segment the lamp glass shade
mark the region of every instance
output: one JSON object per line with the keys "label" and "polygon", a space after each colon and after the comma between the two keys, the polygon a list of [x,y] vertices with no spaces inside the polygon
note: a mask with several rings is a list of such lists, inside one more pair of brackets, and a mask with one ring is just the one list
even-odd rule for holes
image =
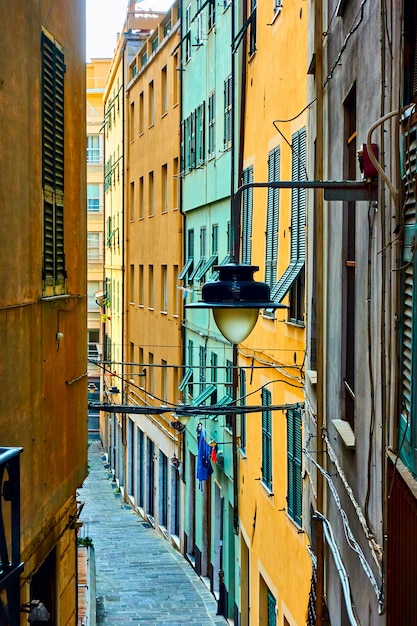
{"label": "lamp glass shade", "polygon": [[180,414],[175,416],[178,421],[185,426],[186,425],[187,425],[189,421],[191,416],[189,415],[182,415]]}
{"label": "lamp glass shade", "polygon": [[255,308],[220,308],[213,308],[213,316],[217,326],[224,337],[233,344],[239,344],[247,338],[255,326],[259,315],[259,309]]}

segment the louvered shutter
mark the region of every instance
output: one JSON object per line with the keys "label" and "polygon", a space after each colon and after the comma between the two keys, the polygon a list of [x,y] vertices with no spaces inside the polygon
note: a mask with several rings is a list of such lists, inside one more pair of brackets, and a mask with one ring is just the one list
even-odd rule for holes
{"label": "louvered shutter", "polygon": [[[241,227],[242,231],[241,235],[242,241],[241,251],[242,263],[247,264],[251,264],[252,252],[252,235],[253,213],[253,189],[249,188],[242,193],[242,211],[241,218],[242,222]],[[244,170],[242,174],[243,184],[253,182],[253,165]]]}
{"label": "louvered shutter", "polygon": [[210,157],[215,154],[215,118],[216,114],[215,109],[215,92],[213,92],[209,95],[208,110],[208,156]]}
{"label": "louvered shutter", "polygon": [[401,341],[402,345],[401,356],[401,409],[398,438],[402,443],[399,455],[415,476],[417,473],[417,405],[417,395],[413,381],[417,371],[417,333],[413,333],[413,328],[417,315],[417,300],[416,285],[414,279],[417,265],[417,257],[413,250],[417,239],[416,210],[415,180],[417,149],[417,126],[413,125],[405,130],[407,150],[404,155],[404,188],[405,194],[402,263],[404,267],[401,278],[402,290],[401,288],[402,298]]}
{"label": "louvered shutter", "polygon": [[[306,196],[305,189],[292,189],[291,219],[291,261],[305,260],[305,236],[306,214]],[[302,129],[292,136],[292,180],[297,181],[302,181],[306,180],[305,162],[306,154],[306,130]]]}
{"label": "louvered shutter", "polygon": [[[261,469],[262,477],[262,481],[268,489],[272,489],[272,412],[268,409],[262,410],[262,471]],[[271,403],[271,394],[269,390],[263,388],[261,393],[262,403],[263,406],[269,406]]]}
{"label": "louvered shutter", "polygon": [[64,77],[65,73],[64,54],[60,47],[42,32],[41,41],[42,69],[42,178],[44,205],[43,277],[45,287],[53,287],[56,294],[56,286],[61,285],[60,294],[65,281],[64,224]]}
{"label": "louvered shutter", "polygon": [[[279,214],[279,190],[268,188],[267,205],[266,243],[265,258],[265,282],[272,288],[276,281],[277,260],[278,252],[278,236]],[[280,150],[277,148],[270,152],[268,160],[268,182],[278,181],[280,177]]]}
{"label": "louvered shutter", "polygon": [[302,480],[301,469],[302,465],[301,461],[302,447],[301,413],[299,409],[291,409],[287,411],[287,496],[288,514],[297,524],[301,526],[302,521],[301,517],[302,513]]}

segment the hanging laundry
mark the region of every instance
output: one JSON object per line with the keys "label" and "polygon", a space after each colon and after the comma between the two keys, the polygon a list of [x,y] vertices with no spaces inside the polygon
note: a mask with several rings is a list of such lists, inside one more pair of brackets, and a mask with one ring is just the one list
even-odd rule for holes
{"label": "hanging laundry", "polygon": [[207,441],[206,432],[201,423],[199,423],[197,427],[197,435],[198,449],[197,458],[196,477],[199,482],[199,488],[202,489],[202,481],[207,480],[213,472],[213,469],[211,463],[211,453],[212,449]]}

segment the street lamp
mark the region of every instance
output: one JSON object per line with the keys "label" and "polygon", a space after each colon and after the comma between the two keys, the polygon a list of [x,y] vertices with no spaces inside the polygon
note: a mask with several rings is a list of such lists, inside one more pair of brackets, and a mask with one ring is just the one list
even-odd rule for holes
{"label": "street lamp", "polygon": [[237,344],[245,340],[254,328],[261,309],[268,309],[287,308],[283,304],[270,301],[270,288],[267,283],[257,282],[253,279],[254,272],[259,270],[258,266],[235,263],[214,266],[214,270],[219,272],[218,280],[205,283],[202,288],[202,302],[186,304],[186,307],[195,309],[212,308],[214,319],[222,335],[233,344]]}
{"label": "street lamp", "polygon": [[253,182],[245,183],[238,188],[232,197],[231,212],[231,223],[232,239],[230,255],[232,263],[214,266],[214,270],[219,272],[218,280],[205,283],[202,288],[202,302],[186,304],[185,307],[194,309],[205,308],[211,308],[217,325],[223,336],[233,344],[238,344],[248,337],[255,326],[260,309],[269,309],[288,308],[281,303],[270,301],[270,288],[267,283],[257,282],[253,279],[253,273],[259,270],[258,266],[247,265],[237,263],[240,256],[240,203],[242,192],[252,188],[285,189],[324,189],[324,199],[331,200],[347,200],[352,201],[377,199],[377,186],[375,181],[365,179],[361,181],[348,180],[340,181],[283,181]]}

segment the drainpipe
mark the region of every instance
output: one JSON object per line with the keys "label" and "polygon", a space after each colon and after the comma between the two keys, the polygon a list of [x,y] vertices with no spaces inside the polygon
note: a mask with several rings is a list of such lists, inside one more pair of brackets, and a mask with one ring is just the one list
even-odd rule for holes
{"label": "drainpipe", "polygon": [[[316,339],[317,365],[317,459],[321,466],[325,468],[324,445],[322,431],[324,424],[325,405],[324,400],[325,378],[324,355],[324,312],[325,308],[324,295],[324,226],[323,195],[316,190],[315,195],[315,234],[316,238],[315,253],[315,263],[317,280],[316,289],[317,334]],[[323,159],[324,155],[323,142],[323,66],[322,43],[322,0],[316,0],[314,7],[314,33],[316,100],[315,112],[316,116],[316,143],[315,178],[323,181]],[[324,579],[324,549],[323,526],[319,521],[315,519],[316,531],[317,579],[316,588],[316,626],[323,626]],[[317,511],[324,512],[324,480],[322,474],[317,472]]]}

